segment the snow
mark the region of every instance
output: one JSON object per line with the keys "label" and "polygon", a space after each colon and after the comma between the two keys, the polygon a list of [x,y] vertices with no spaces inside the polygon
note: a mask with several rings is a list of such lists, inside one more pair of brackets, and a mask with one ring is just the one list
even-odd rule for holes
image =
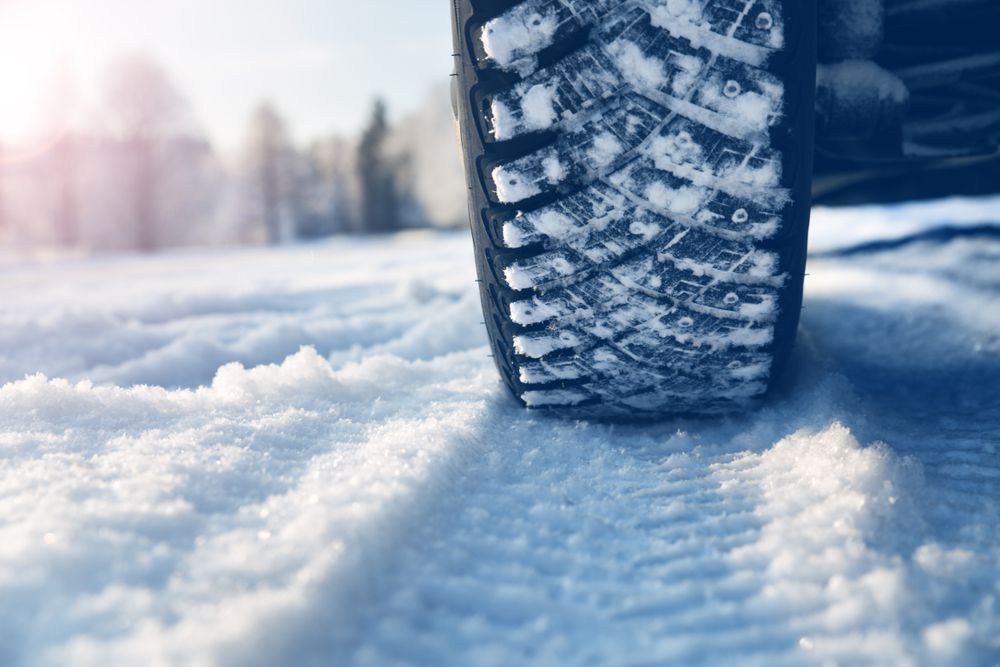
{"label": "snow", "polygon": [[672,35],[687,40],[696,48],[705,48],[716,54],[725,56],[756,66],[763,65],[767,60],[772,49],[781,49],[784,45],[783,29],[772,25],[768,31],[767,48],[734,38],[730,35],[721,35],[710,30],[703,20],[703,3],[693,0],[671,0],[664,5],[658,0],[644,0],[643,3],[649,12],[652,24],[667,31]]}
{"label": "snow", "polygon": [[629,83],[641,90],[655,90],[664,86],[667,80],[663,62],[659,59],[645,56],[641,47],[631,41],[620,39],[611,44],[608,49],[618,69]]}
{"label": "snow", "polygon": [[554,105],[556,86],[534,85],[525,92],[521,101],[521,107],[526,125],[529,129],[538,130],[547,129],[555,122],[556,116]]}
{"label": "snow", "polygon": [[867,103],[880,102],[900,105],[905,103],[910,96],[905,84],[895,75],[870,61],[860,60],[848,60],[832,64],[819,65],[817,69],[817,88],[830,90],[839,104],[850,106],[859,106]]}
{"label": "snow", "polygon": [[491,102],[491,116],[492,132],[495,139],[499,141],[511,139],[523,131],[539,131],[548,129],[556,123],[557,117],[555,106],[558,91],[557,86],[550,84],[539,84],[531,85],[522,82],[513,88],[511,102],[518,111],[496,97]]}
{"label": "snow", "polygon": [[481,31],[481,41],[485,54],[503,68],[514,68],[529,71],[533,66],[535,54],[551,44],[559,25],[556,12],[551,10],[544,13],[534,11],[533,7],[529,3],[488,22]]}
{"label": "snow", "polygon": [[[525,175],[510,167],[498,166],[493,170],[491,175],[496,188],[498,201],[506,203],[512,203],[524,200],[540,193],[541,189],[536,183],[528,179]],[[554,158],[549,158],[554,160],[558,161]]]}
{"label": "snow", "polygon": [[763,94],[750,91],[743,91],[739,83],[733,80],[722,81],[720,77],[713,77],[710,84],[699,89],[699,100],[702,105],[728,117],[730,121],[728,128],[731,134],[738,136],[746,136],[766,131],[771,117],[779,112],[784,95],[783,87],[768,81],[763,77],[757,82],[767,93]]}
{"label": "snow", "polygon": [[[1000,661],[1000,450],[996,379],[1000,373],[1000,241],[988,238],[913,241],[880,252],[817,256],[811,263],[801,335],[786,384],[761,410],[723,419],[630,426],[559,420],[518,408],[499,384],[482,326],[467,234],[423,233],[265,250],[193,251],[153,256],[9,262],[0,266],[0,466],[0,664],[10,667],[172,665],[388,665],[783,664],[992,665]],[[996,221],[996,198],[816,212],[814,250],[828,251],[941,226]],[[546,402],[578,400],[569,390],[528,396]]]}
{"label": "snow", "polygon": [[828,252],[877,240],[894,240],[940,227],[965,228],[991,223],[1000,225],[1000,195],[972,199],[957,197],[919,203],[906,203],[887,206],[873,206],[842,208],[820,208],[813,211],[813,223],[810,232],[810,248],[815,252]]}
{"label": "snow", "polygon": [[556,185],[566,178],[566,169],[557,156],[547,156],[542,161],[542,167],[546,178],[549,184]]}
{"label": "snow", "polygon": [[495,98],[491,103],[491,112],[492,134],[496,140],[505,140],[513,137],[518,126],[518,122],[514,115],[508,106]]}
{"label": "snow", "polygon": [[685,186],[678,188],[671,188],[659,181],[654,181],[647,186],[645,193],[646,199],[659,208],[673,213],[688,214],[696,212],[702,205],[708,194],[707,189]]}
{"label": "snow", "polygon": [[620,141],[610,131],[604,131],[594,139],[592,148],[588,151],[588,158],[596,165],[602,169],[612,164],[616,158],[622,154],[625,150]]}

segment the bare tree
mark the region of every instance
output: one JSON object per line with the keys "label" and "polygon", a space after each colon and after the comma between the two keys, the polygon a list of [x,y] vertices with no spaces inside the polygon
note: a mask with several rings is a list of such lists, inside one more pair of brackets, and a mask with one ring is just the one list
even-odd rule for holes
{"label": "bare tree", "polygon": [[143,55],[131,55],[115,61],[108,70],[105,94],[105,112],[111,137],[122,146],[125,170],[124,191],[129,216],[134,227],[135,246],[142,251],[151,251],[160,245],[159,236],[163,147],[166,142],[184,131],[185,105],[174,84],[166,72],[158,63]]}
{"label": "bare tree", "polygon": [[79,211],[77,192],[77,140],[71,133],[61,136],[51,152],[53,166],[51,173],[53,178],[55,211],[54,215],[56,234],[59,242],[65,246],[72,247],[80,244]]}
{"label": "bare tree", "polygon": [[47,177],[49,196],[54,205],[53,216],[56,241],[66,246],[76,246],[80,241],[80,209],[77,190],[79,147],[80,142],[72,130],[73,117],[77,102],[77,80],[75,70],[65,61],[59,67],[46,89],[43,105],[44,121],[48,134],[56,138],[48,154]]}
{"label": "bare tree", "polygon": [[402,225],[398,187],[397,164],[387,153],[386,141],[389,135],[386,106],[379,98],[374,105],[369,123],[362,135],[358,148],[357,168],[359,188],[360,223],[363,231],[374,232],[385,232],[399,229]]}
{"label": "bare tree", "polygon": [[289,210],[292,184],[291,164],[293,152],[285,121],[272,104],[264,101],[252,113],[247,141],[247,160],[254,185],[259,197],[260,207],[268,242],[274,244],[281,240],[283,233],[283,221]]}
{"label": "bare tree", "polygon": [[4,190],[5,152],[3,143],[0,141],[0,236],[5,231],[6,225]]}
{"label": "bare tree", "polygon": [[357,198],[353,178],[353,169],[354,151],[349,149],[349,143],[342,139],[334,139],[331,144],[331,157],[327,174],[330,185],[332,226],[335,232],[343,232],[355,229],[357,225],[357,216],[355,212]]}

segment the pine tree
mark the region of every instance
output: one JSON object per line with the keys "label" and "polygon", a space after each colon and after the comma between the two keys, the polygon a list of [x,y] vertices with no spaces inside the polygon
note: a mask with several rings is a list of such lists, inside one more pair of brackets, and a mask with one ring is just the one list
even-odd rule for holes
{"label": "pine tree", "polygon": [[388,232],[401,228],[400,198],[398,190],[396,165],[386,153],[386,143],[389,133],[386,107],[382,99],[377,99],[374,105],[370,121],[363,133],[358,148],[357,170],[358,170],[360,222],[362,231],[371,232]]}

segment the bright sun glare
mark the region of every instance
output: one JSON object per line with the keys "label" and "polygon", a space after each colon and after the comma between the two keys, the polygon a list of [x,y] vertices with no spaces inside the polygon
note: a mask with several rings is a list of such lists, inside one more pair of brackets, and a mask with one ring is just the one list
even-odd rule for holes
{"label": "bright sun glare", "polygon": [[22,149],[43,142],[62,129],[75,113],[74,76],[86,70],[91,70],[97,54],[87,48],[85,27],[76,22],[70,12],[43,7],[43,3],[15,3],[11,6],[0,3],[0,142]]}

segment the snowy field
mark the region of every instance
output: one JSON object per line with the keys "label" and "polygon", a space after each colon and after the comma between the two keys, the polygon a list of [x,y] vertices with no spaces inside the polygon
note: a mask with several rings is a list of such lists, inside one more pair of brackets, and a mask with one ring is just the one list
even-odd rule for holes
{"label": "snowy field", "polygon": [[424,233],[269,250],[191,251],[159,256],[7,262],[0,267],[0,664],[6,667],[413,665],[440,667],[623,665],[997,665],[1000,657],[1000,232],[1000,198],[818,213],[801,336],[787,385],[761,411],[718,421],[683,421],[642,428],[566,422],[523,411],[505,396],[487,354],[467,233]]}

